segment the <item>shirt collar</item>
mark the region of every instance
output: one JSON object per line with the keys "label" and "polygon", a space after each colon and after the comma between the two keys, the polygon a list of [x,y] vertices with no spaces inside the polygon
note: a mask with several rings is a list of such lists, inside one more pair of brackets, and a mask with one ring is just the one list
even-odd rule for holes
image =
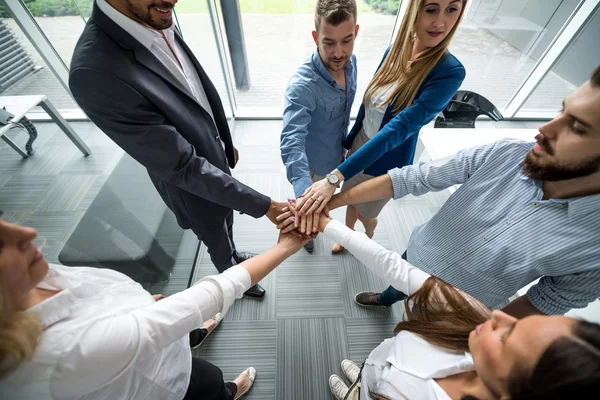
{"label": "shirt collar", "polygon": [[[161,37],[160,33],[133,20],[116,10],[104,0],[96,0],[98,7],[103,13],[145,47],[150,50],[153,43],[157,36]],[[171,27],[164,30],[172,42],[173,38],[173,33],[172,31],[174,28],[172,23]]]}
{"label": "shirt collar", "polygon": [[38,288],[54,290],[60,289],[60,292],[27,310],[36,314],[42,324],[46,328],[68,317],[71,313],[71,305],[76,302],[76,292],[80,289],[82,282],[74,276],[67,276],[61,272],[61,267],[50,264],[48,272],[43,281],[38,284]]}
{"label": "shirt collar", "polygon": [[[340,87],[336,80],[332,76],[328,70],[326,69],[318,52],[317,48],[312,55],[312,62],[316,69],[320,74],[329,84],[333,86]],[[352,75],[348,73],[352,67],[352,54],[345,67],[345,71],[347,79]],[[347,82],[346,86],[349,87]]]}
{"label": "shirt collar", "polygon": [[[600,210],[600,194],[564,199],[550,198],[548,201],[565,204],[568,208],[568,212],[569,218],[572,218],[586,215],[596,211]],[[521,168],[520,175],[520,179],[529,181],[541,191],[543,188],[542,182],[529,178]]]}

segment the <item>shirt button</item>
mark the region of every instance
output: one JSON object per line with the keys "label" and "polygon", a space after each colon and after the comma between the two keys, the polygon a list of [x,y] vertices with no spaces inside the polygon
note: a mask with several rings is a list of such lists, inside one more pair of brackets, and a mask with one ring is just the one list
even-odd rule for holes
{"label": "shirt button", "polygon": [[487,239],[484,235],[482,238],[485,242]]}
{"label": "shirt button", "polygon": [[532,203],[533,206],[537,206],[540,204],[537,202]]}
{"label": "shirt button", "polygon": [[508,225],[510,225],[510,221],[508,220],[507,220],[504,222]]}
{"label": "shirt button", "polygon": [[464,252],[462,253],[467,254],[467,251],[465,250],[462,251]]}

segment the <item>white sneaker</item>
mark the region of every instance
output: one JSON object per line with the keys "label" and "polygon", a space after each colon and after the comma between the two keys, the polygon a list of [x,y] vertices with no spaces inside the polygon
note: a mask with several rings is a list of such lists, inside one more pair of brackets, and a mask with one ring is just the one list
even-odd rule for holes
{"label": "white sneaker", "polygon": [[329,377],[329,383],[330,389],[333,395],[336,400],[343,400],[347,394],[349,389],[341,378],[334,374]]}
{"label": "white sneaker", "polygon": [[357,364],[350,360],[345,359],[341,363],[341,367],[344,374],[349,381],[353,384],[358,378],[360,371],[360,369]]}

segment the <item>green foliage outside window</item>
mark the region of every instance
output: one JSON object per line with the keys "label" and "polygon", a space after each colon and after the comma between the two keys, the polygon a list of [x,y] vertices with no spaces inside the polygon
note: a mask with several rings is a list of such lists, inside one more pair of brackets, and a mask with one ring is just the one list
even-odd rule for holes
{"label": "green foliage outside window", "polygon": [[383,14],[396,15],[398,11],[401,0],[365,0],[366,3],[374,10]]}
{"label": "green foliage outside window", "polygon": [[[80,15],[80,11],[86,17],[90,15],[92,10],[93,0],[25,0],[25,3],[34,17],[46,17],[65,16]],[[6,18],[10,18],[10,15],[4,6],[0,3],[0,16]]]}

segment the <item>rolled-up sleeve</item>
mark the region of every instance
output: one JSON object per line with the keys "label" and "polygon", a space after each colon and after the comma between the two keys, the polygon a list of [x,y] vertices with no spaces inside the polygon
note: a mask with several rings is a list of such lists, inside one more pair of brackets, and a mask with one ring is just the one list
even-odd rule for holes
{"label": "rolled-up sleeve", "polygon": [[390,170],[388,174],[392,182],[394,194],[392,198],[397,199],[410,194],[418,196],[430,192],[440,191],[457,184],[463,184],[479,169],[492,154],[502,156],[502,153],[509,154],[514,151],[515,145],[530,146],[527,142],[511,139],[503,139],[493,143],[462,150],[454,155],[424,163],[420,163]]}
{"label": "rolled-up sleeve", "polygon": [[538,283],[531,287],[526,294],[532,305],[542,312],[549,315],[563,314],[574,308],[584,308],[591,302],[600,297],[600,269],[592,269],[584,272],[560,276],[545,276],[540,279]]}

